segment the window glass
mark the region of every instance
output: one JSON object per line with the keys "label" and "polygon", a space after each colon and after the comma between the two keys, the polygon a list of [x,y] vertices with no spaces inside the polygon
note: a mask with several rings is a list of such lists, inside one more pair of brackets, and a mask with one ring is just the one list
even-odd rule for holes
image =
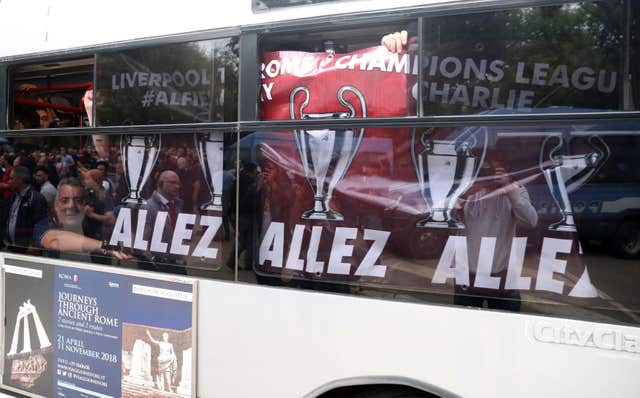
{"label": "window glass", "polygon": [[475,127],[324,129],[244,133],[240,143],[241,169],[239,176],[239,231],[240,279],[260,283],[374,296],[576,317],[593,320],[635,323],[640,306],[634,286],[640,279],[637,268],[640,251],[640,179],[621,185],[614,170],[638,170],[639,163],[625,148],[639,145],[638,126],[596,125],[559,125],[539,127]]}
{"label": "window glass", "polygon": [[89,115],[87,111],[85,96],[90,95],[93,84],[93,70],[94,58],[90,57],[81,59],[52,61],[18,66],[10,70],[11,81],[12,105],[9,115],[9,128],[14,129],[77,127],[89,125]]}
{"label": "window glass", "polygon": [[595,1],[538,7],[524,8],[486,13],[425,18],[423,66],[424,90],[424,114],[432,115],[527,112],[534,108],[546,112],[562,112],[584,110],[638,110],[638,85],[632,77],[638,75],[638,43],[637,30],[638,8],[619,1]]}
{"label": "window glass", "polygon": [[235,121],[237,117],[238,55],[238,37],[141,48],[102,54],[97,56],[96,96],[97,110],[97,126]]}
{"label": "window glass", "polygon": [[233,278],[234,237],[231,227],[235,210],[233,185],[236,153],[230,146],[235,142],[235,134],[216,131],[203,131],[198,133],[166,134],[149,134],[42,137],[8,139],[2,145],[0,188],[3,221],[2,239],[9,251],[111,265],[117,265],[147,270],[221,278]]}
{"label": "window glass", "polygon": [[380,25],[374,29],[370,27],[336,31],[312,31],[303,33],[270,35],[262,37],[260,41],[261,62],[260,81],[260,119],[265,120],[338,118],[391,117],[415,115],[417,105],[410,89],[415,85],[417,70],[417,57],[392,52],[380,44],[382,37],[389,33],[405,29],[415,37],[416,23],[409,21],[392,25]]}

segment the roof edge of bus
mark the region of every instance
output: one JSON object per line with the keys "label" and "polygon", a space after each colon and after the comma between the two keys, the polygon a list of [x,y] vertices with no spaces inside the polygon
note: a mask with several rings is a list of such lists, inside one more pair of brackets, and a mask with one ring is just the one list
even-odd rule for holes
{"label": "roof edge of bus", "polygon": [[54,58],[89,55],[90,53],[158,44],[166,44],[213,39],[238,35],[242,32],[262,32],[266,31],[300,29],[300,22],[305,22],[304,31],[315,26],[332,25],[348,23],[353,25],[365,23],[371,19],[382,18],[388,19],[391,12],[393,17],[399,20],[412,17],[428,12],[433,16],[462,12],[469,13],[490,11],[497,8],[514,8],[518,7],[564,3],[569,0],[432,0],[419,5],[409,5],[357,11],[349,11],[333,13],[325,13],[315,16],[310,15],[296,16],[287,18],[286,12],[278,10],[269,12],[273,17],[257,22],[249,23],[245,25],[236,25],[199,29],[191,31],[175,32],[136,37],[108,42],[99,42],[83,45],[54,48],[50,50],[0,55],[0,63],[16,63]]}

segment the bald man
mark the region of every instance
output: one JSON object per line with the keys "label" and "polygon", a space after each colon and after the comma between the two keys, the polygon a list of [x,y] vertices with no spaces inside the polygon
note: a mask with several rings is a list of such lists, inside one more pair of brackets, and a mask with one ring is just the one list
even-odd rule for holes
{"label": "bald man", "polygon": [[[150,197],[142,208],[147,210],[146,223],[144,234],[144,239],[151,243],[157,216],[159,212],[166,212],[167,214],[162,233],[162,242],[171,242],[176,221],[177,216],[182,210],[183,202],[179,197],[180,194],[181,182],[178,174],[170,170],[165,170],[159,176],[157,182],[157,188]],[[174,273],[186,273],[184,266],[186,263],[184,257],[169,254],[159,255],[152,253],[147,253],[140,265],[141,269],[155,270]]]}

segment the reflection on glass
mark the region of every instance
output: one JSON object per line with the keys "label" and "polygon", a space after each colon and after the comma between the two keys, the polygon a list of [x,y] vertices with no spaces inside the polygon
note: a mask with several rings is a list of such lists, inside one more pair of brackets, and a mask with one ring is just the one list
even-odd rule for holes
{"label": "reflection on glass", "polygon": [[595,1],[550,6],[522,8],[486,13],[428,18],[424,35],[425,51],[423,75],[424,81],[423,96],[425,114],[434,115],[457,114],[472,114],[503,109],[507,112],[526,112],[532,108],[552,109],[559,106],[576,109],[604,110],[638,110],[638,99],[633,100],[631,82],[619,74],[626,67],[625,77],[631,72],[628,66],[637,56],[633,50],[635,37],[626,37],[625,33],[632,27],[637,15],[626,18],[626,6],[619,2]]}
{"label": "reflection on glass", "polygon": [[[451,213],[456,205],[459,198],[475,180],[483,162],[487,145],[488,136],[486,130],[482,128],[476,131],[466,130],[450,141],[431,138],[433,130],[428,130],[421,134],[419,139],[423,149],[419,151],[415,130],[412,134],[411,153],[422,196],[430,207],[430,215],[428,219],[419,221],[416,226],[430,228],[464,229],[464,224],[454,219]],[[480,155],[474,155],[473,150],[477,151]]]}
{"label": "reflection on glass", "polygon": [[[7,225],[11,216],[15,221],[15,228],[5,228],[0,241],[16,252],[110,265],[122,265],[146,270],[231,279],[235,273],[222,265],[234,261],[235,189],[234,159],[222,155],[232,153],[224,150],[224,134],[204,132],[202,138],[214,138],[216,149],[214,164],[201,164],[193,134],[135,134],[122,136],[121,145],[115,145],[115,140],[105,141],[106,160],[93,144],[92,136],[22,137],[18,140],[10,139],[0,150],[0,215]],[[213,212],[201,211],[202,207],[211,202],[211,194],[203,168],[208,166],[217,168],[214,192],[224,211]],[[228,134],[226,142],[236,142]]]}
{"label": "reflection on glass", "polygon": [[587,142],[593,151],[588,153],[569,155],[561,153],[565,147],[562,136],[557,135],[547,137],[541,146],[540,161],[540,166],[553,197],[562,215],[562,220],[549,226],[549,230],[576,232],[576,227],[574,219],[572,206],[568,195],[578,189],[592,177],[608,158],[610,154],[610,150],[606,143],[599,137],[594,135],[589,137]]}
{"label": "reflection on glass", "polygon": [[[309,180],[298,160],[299,148],[288,131],[263,131],[246,135],[240,140],[242,201],[239,220],[243,229],[240,278],[245,281],[385,297],[392,296],[531,313],[548,313],[543,303],[562,303],[564,312],[593,320],[605,315],[619,321],[634,322],[630,315],[640,308],[634,290],[617,284],[639,278],[633,267],[637,260],[625,260],[611,256],[626,247],[630,257],[639,240],[632,220],[621,215],[640,210],[638,178],[621,189],[617,181],[623,172],[637,174],[635,149],[639,136],[626,126],[558,126],[439,127],[421,134],[425,130],[400,128],[368,128],[347,173],[335,190],[330,207],[344,217],[339,222],[299,217],[308,209]],[[554,227],[566,210],[561,201],[556,203],[557,179],[572,173],[560,171],[551,190],[546,176],[561,156],[566,166],[578,173],[566,181],[567,195],[580,212],[573,213],[574,230]],[[447,228],[425,228],[438,221],[425,217],[448,217]],[[561,135],[564,150],[547,155],[546,146],[555,147]],[[594,167],[586,166],[589,176],[582,180],[581,166],[590,160]],[[624,274],[611,272],[611,262],[625,269]],[[445,203],[444,211],[434,212],[436,202]],[[615,304],[605,297],[617,297]],[[541,169],[540,153],[545,153]]]}
{"label": "reflection on glass", "polygon": [[197,42],[148,47],[97,55],[96,91],[101,101],[96,108],[97,125],[189,123],[200,122],[231,121],[236,119],[237,101],[238,38],[228,38]]}

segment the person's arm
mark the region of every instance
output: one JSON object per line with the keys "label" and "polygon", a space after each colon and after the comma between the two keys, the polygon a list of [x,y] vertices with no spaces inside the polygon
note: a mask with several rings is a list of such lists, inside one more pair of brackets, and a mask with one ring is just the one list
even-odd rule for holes
{"label": "person's arm", "polygon": [[44,248],[50,250],[88,253],[93,252],[101,252],[102,254],[114,257],[120,260],[130,259],[132,257],[125,253],[114,250],[103,249],[101,241],[84,236],[73,232],[52,229],[48,229],[42,236],[40,240],[40,245]]}
{"label": "person's arm", "polygon": [[158,341],[154,340],[152,336],[148,330],[146,330],[147,335],[152,343],[157,344],[158,344]]}
{"label": "person's arm", "polygon": [[85,208],[85,215],[90,218],[108,226],[115,224],[115,215],[113,211],[108,211],[103,214],[99,214],[95,212],[95,209],[91,206],[87,205]]}
{"label": "person's arm", "polygon": [[538,219],[538,215],[536,210],[533,206],[526,188],[514,182],[511,189],[506,193],[511,203],[514,217],[516,218],[517,224],[527,228],[533,228],[537,225]]}

